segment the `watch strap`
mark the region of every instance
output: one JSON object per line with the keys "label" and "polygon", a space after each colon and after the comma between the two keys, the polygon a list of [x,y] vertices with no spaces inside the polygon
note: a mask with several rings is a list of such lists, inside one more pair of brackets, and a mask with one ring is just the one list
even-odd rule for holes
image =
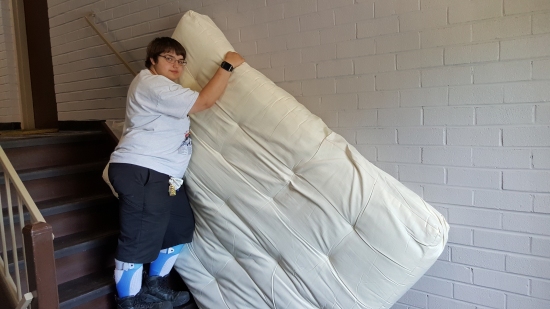
{"label": "watch strap", "polygon": [[220,66],[221,66],[221,68],[229,72],[232,72],[234,69],[234,67],[229,63],[225,61],[223,61]]}

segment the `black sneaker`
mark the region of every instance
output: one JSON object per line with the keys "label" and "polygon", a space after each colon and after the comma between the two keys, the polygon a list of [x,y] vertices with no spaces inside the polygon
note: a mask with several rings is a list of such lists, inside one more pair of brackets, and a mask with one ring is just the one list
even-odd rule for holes
{"label": "black sneaker", "polygon": [[162,301],[157,298],[150,297],[146,292],[146,289],[142,289],[138,294],[134,296],[130,296],[122,298],[115,297],[117,304],[117,309],[172,309],[173,307],[170,301]]}
{"label": "black sneaker", "polygon": [[157,276],[146,276],[145,281],[145,285],[147,288],[146,294],[153,296],[162,301],[169,301],[175,307],[180,306],[186,303],[190,300],[190,294],[186,291],[175,291],[169,288],[167,284],[168,275],[163,277]]}

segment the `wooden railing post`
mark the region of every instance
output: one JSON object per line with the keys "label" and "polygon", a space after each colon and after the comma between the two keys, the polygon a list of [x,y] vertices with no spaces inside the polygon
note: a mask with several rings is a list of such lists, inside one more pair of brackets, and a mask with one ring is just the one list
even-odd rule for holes
{"label": "wooden railing post", "polygon": [[31,304],[32,309],[52,309],[59,308],[59,299],[57,286],[55,265],[52,227],[48,224],[44,222],[38,222],[33,224],[25,226],[23,230],[29,290],[35,295]]}

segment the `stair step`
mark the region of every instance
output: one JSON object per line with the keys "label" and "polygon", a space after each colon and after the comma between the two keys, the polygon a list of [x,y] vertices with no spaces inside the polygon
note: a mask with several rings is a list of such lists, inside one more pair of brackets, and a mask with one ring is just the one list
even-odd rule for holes
{"label": "stair step", "polygon": [[[54,235],[54,253],[60,302],[60,308],[93,309],[111,309],[116,307],[114,300],[115,289],[113,277],[114,259],[118,233],[118,202],[102,179],[102,172],[115,145],[108,134],[95,127],[87,131],[61,131],[56,133],[14,138],[8,137],[0,137],[0,145],[4,149],[45,219],[52,226]],[[0,192],[4,214],[8,213],[4,177],[0,173]],[[14,223],[20,225],[16,197],[12,206],[15,214]],[[198,309],[193,300],[179,309]],[[23,266],[23,254],[20,252],[18,265]],[[8,267],[12,273],[15,267],[13,261]],[[25,218],[27,223],[30,216],[26,213]],[[12,185],[11,193],[13,197],[15,190]],[[9,220],[4,216],[5,223]],[[27,276],[22,276],[23,282]]]}
{"label": "stair step", "polygon": [[[47,178],[38,178],[30,180],[26,180],[24,184],[35,203],[60,198],[67,198],[71,196],[85,196],[97,194],[106,194],[112,191],[102,179],[102,171],[107,162],[103,162],[85,166],[80,166],[78,172],[69,170],[67,174],[57,173],[58,176]],[[8,207],[6,200],[6,185],[0,185],[0,193],[2,200],[2,208]],[[13,184],[11,187],[12,202],[16,204],[17,198]],[[85,171],[89,168],[91,170]]]}
{"label": "stair step", "polygon": [[[19,176],[22,182],[40,179],[57,177],[62,176],[89,172],[92,171],[103,171],[108,161],[108,158],[101,158],[95,162],[78,164],[74,165],[68,165],[53,167],[44,168],[40,168],[25,170],[18,171]],[[0,184],[5,184],[5,180],[3,172],[0,177]]]}
{"label": "stair step", "polygon": [[6,137],[2,137],[0,140],[0,146],[4,149],[38,146],[68,143],[87,142],[106,139],[106,133],[102,131],[61,131],[56,133],[50,134],[32,135],[34,136],[12,138]]}
{"label": "stair step", "polygon": [[103,204],[96,207],[91,207],[46,217],[48,223],[52,226],[53,232],[57,237],[62,237],[77,233],[83,232],[87,230],[94,231],[109,230],[118,228],[118,207],[112,204]]}
{"label": "stair step", "polygon": [[[45,201],[36,204],[43,216],[51,226],[56,237],[60,237],[79,232],[86,228],[110,230],[118,227],[118,200],[109,192],[83,197],[73,197]],[[16,229],[20,231],[18,205],[12,207],[14,216],[13,221]],[[7,207],[3,210],[3,219],[5,228],[10,226]],[[26,208],[23,208],[26,225],[30,222],[30,216]],[[16,242],[19,247],[23,244],[19,233],[16,233]],[[7,245],[7,249],[12,249],[11,240]],[[64,223],[63,220],[69,220]]]}
{"label": "stair step", "polygon": [[68,197],[40,202],[36,204],[44,217],[66,212],[73,211],[96,206],[104,204],[118,204],[118,199],[110,192],[106,193],[102,193],[88,196],[84,196]]}
{"label": "stair step", "polygon": [[115,292],[115,286],[113,276],[113,269],[106,269],[101,271],[66,282],[58,286],[60,309],[67,309],[74,308],[84,303],[86,303],[105,295],[110,294]]}
{"label": "stair step", "polygon": [[[72,255],[106,246],[114,248],[117,242],[118,230],[108,230],[104,231],[88,231],[55,238],[53,242],[54,248],[54,258],[57,260]],[[19,269],[24,268],[23,255],[23,250],[21,247],[17,249]],[[13,255],[12,250],[8,250],[9,268],[10,272],[13,273],[15,268],[13,262]]]}
{"label": "stair step", "polygon": [[[113,277],[113,269],[109,268],[59,285],[58,287],[59,295],[60,309],[84,308],[109,309],[115,307],[114,294],[116,290]],[[182,306],[174,307],[176,309],[199,309],[191,294],[191,300]],[[94,302],[94,306],[89,304]],[[86,305],[82,304],[89,303]]]}
{"label": "stair step", "polygon": [[7,148],[5,152],[16,171],[38,168],[54,167],[64,165],[74,165],[97,160],[99,158],[108,158],[113,150],[111,142],[107,138],[105,133],[105,138],[87,142],[86,141],[74,143],[51,144],[29,147]]}
{"label": "stair step", "polygon": [[116,245],[116,241],[118,236],[118,230],[108,230],[104,231],[95,231],[91,232],[89,231],[77,233],[54,239],[55,258],[58,259],[81,252],[106,245]]}
{"label": "stair step", "polygon": [[[74,211],[105,204],[111,204],[115,205],[119,201],[110,193],[102,193],[84,197],[78,196],[73,196],[38,202],[36,204],[42,215],[48,221],[46,217],[72,211]],[[14,216],[14,223],[19,223],[18,206],[13,204],[12,208]],[[8,215],[8,208],[3,209],[4,224],[7,226],[9,220]],[[25,207],[24,209],[24,218],[25,222],[30,222],[30,216]]]}

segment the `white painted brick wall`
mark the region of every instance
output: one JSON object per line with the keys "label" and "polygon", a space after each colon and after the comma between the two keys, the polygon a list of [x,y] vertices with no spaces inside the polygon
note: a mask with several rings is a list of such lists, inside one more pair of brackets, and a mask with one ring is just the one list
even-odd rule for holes
{"label": "white painted brick wall", "polygon": [[467,107],[440,107],[436,108],[424,108],[424,125],[430,126],[437,125],[472,125],[474,121],[474,109]]}
{"label": "white painted brick wall", "polygon": [[376,75],[376,90],[392,90],[412,88],[416,88],[420,87],[420,75],[418,71],[396,71],[394,72],[388,72],[380,73]]}
{"label": "white painted brick wall", "polygon": [[472,166],[472,149],[463,147],[422,147],[422,164],[434,165],[457,166]]}
{"label": "white painted brick wall", "polygon": [[[361,96],[366,95],[361,92],[370,91],[374,91],[374,76],[365,75],[365,76],[338,77],[336,80],[336,93],[359,93],[359,99],[361,102]],[[362,108],[367,108],[365,107],[359,107]],[[377,93],[376,91],[372,93]]]}
{"label": "white painted brick wall", "polygon": [[473,234],[473,229],[469,227],[455,227],[449,231],[449,243],[458,244],[468,245],[472,245],[473,241],[472,242]]}
{"label": "white painted brick wall", "polygon": [[492,308],[502,309],[506,308],[506,294],[498,290],[490,289],[486,288],[482,288],[476,285],[454,284],[454,298],[471,303],[478,305],[489,306]]}
{"label": "white painted brick wall", "polygon": [[397,107],[399,103],[398,96],[398,91],[370,91],[372,92],[360,93],[359,96],[359,109],[378,108],[386,108]]}
{"label": "white painted brick wall", "polygon": [[19,97],[18,90],[18,79],[16,63],[16,58],[12,16],[10,5],[10,1],[6,0],[0,0],[0,122],[6,123],[15,122],[20,122]]}
{"label": "white painted brick wall", "polygon": [[397,33],[399,30],[399,21],[396,15],[392,16],[370,20],[358,21],[356,25],[357,29],[357,38],[373,37],[386,34]]}
{"label": "white painted brick wall", "polygon": [[481,107],[475,108],[476,114],[476,124],[481,125],[515,124],[517,125],[526,124],[530,124],[534,122],[535,111],[535,107],[531,105],[522,105],[520,106],[501,106]]}
{"label": "white painted brick wall", "polygon": [[497,84],[492,85],[475,86],[453,87],[449,87],[449,105],[474,105],[491,104],[504,103],[504,86]]}
{"label": "white painted brick wall", "polygon": [[544,257],[550,257],[550,240],[549,240],[545,238],[533,238],[532,243],[532,250],[533,254]]}
{"label": "white painted brick wall", "polygon": [[378,161],[394,162],[409,163],[421,163],[421,147],[414,147],[392,146],[377,146]]}
{"label": "white painted brick wall", "polygon": [[534,198],[534,212],[541,213],[550,213],[550,196],[548,195],[535,195]]}
{"label": "white painted brick wall", "polygon": [[532,293],[532,295],[545,299],[550,300],[550,295],[547,293],[550,289],[550,283],[540,280],[536,280],[536,279],[531,281]]}
{"label": "white painted brick wall", "polygon": [[419,280],[413,287],[413,289],[418,290],[423,292],[427,292],[432,294],[439,295],[447,297],[452,297],[453,291],[453,284],[449,281],[431,277],[429,276],[425,276]]}
{"label": "white painted brick wall", "polygon": [[[473,244],[478,247],[493,249],[526,254],[529,254],[531,247],[531,237],[524,235],[519,235],[511,233],[496,232],[492,231],[481,230],[475,229],[473,238],[474,240]],[[496,273],[494,276],[498,276]],[[474,277],[474,283],[476,278]],[[482,278],[477,280],[483,280]]]}
{"label": "white painted brick wall", "polygon": [[501,175],[499,171],[490,170],[486,170],[466,168],[447,168],[447,183],[452,186],[469,187],[483,188],[492,189],[499,189],[501,186],[500,182],[501,178]]}
{"label": "white painted brick wall", "polygon": [[[454,282],[473,283],[472,274],[472,267],[440,260],[439,260],[425,273],[428,275],[449,280]],[[444,306],[440,308],[445,308]]]}
{"label": "white painted brick wall", "polygon": [[550,32],[550,13],[544,13],[540,14],[534,14],[533,17],[533,33],[535,34],[546,33]]}
{"label": "white painted brick wall", "polygon": [[391,126],[417,126],[421,125],[422,119],[421,121],[422,112],[421,108],[400,108],[396,109],[380,109],[378,112],[378,126],[384,127]]}
{"label": "white painted brick wall", "polygon": [[421,106],[448,106],[448,88],[418,88],[420,89],[400,90],[400,107]]}
{"label": "white painted brick wall", "polygon": [[397,55],[397,69],[402,70],[420,68],[434,67],[443,65],[443,48],[434,48],[432,49],[427,49],[417,50],[399,53]]}
{"label": "white painted brick wall", "polygon": [[531,34],[531,16],[527,15],[515,16],[493,19],[473,24],[472,29],[472,42],[484,42],[493,40],[523,36]]}
{"label": "white painted brick wall", "polygon": [[384,55],[377,55],[358,58],[354,59],[354,64],[355,74],[377,73],[380,72],[394,71],[396,66],[395,55],[386,54]]}
{"label": "white painted brick wall", "polygon": [[394,34],[377,37],[375,40],[377,53],[385,53],[403,51],[414,50],[419,48],[419,37],[417,32],[406,32],[404,33]]}
{"label": "white painted brick wall", "polygon": [[182,13],[190,9],[211,16],[233,45],[252,65],[286,90],[350,142],[369,160],[417,192],[446,216],[451,226],[449,244],[440,258],[419,282],[395,305],[392,309],[484,309],[488,308],[521,309],[550,309],[550,0],[266,0],[114,0],[110,1],[76,0],[49,0],[55,78],[60,119],[122,118],[125,92],[131,78],[81,18],[85,12],[96,10],[95,22],[136,69],[142,68],[144,47],[156,35],[170,35]]}
{"label": "white painted brick wall", "polygon": [[376,126],[377,122],[376,116],[377,116],[376,111],[368,110],[363,110],[359,111],[338,111],[338,127],[348,128],[367,127],[372,127]]}
{"label": "white painted brick wall", "polygon": [[461,46],[456,46],[445,48],[445,64],[448,65],[458,64],[473,63],[488,61],[497,61],[499,54],[499,46],[498,42],[487,43]]}
{"label": "white painted brick wall", "polygon": [[535,106],[535,122],[538,124],[550,124],[550,104],[540,104]]}
{"label": "white painted brick wall", "polygon": [[355,28],[356,28],[355,24],[352,23],[340,25],[325,29],[321,29],[320,32],[321,40],[321,44],[332,43],[353,40],[356,38],[356,32]]}
{"label": "white painted brick wall", "polygon": [[464,146],[468,145],[477,146],[499,146],[501,141],[500,132],[499,128],[489,127],[478,127],[474,128],[447,128],[447,145],[457,145]]}
{"label": "white painted brick wall", "polygon": [[414,165],[399,165],[399,180],[406,182],[416,182],[438,184],[443,184],[445,181],[445,169],[442,167],[430,167],[426,166]]}

